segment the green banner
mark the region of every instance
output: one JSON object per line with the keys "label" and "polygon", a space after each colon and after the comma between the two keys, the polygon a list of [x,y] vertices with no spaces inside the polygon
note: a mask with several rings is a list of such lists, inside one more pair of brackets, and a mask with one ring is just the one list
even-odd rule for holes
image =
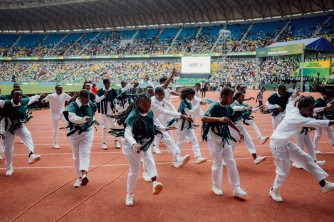
{"label": "green banner", "polygon": [[256,57],[263,57],[278,56],[293,55],[298,54],[302,54],[303,50],[303,44],[291,44],[291,45],[272,47],[260,48],[256,49]]}
{"label": "green banner", "polygon": [[300,63],[300,70],[302,67],[303,71],[303,76],[318,77],[319,74],[320,79],[321,78],[326,77],[330,74],[330,62],[329,60],[327,61],[308,62],[304,62]]}

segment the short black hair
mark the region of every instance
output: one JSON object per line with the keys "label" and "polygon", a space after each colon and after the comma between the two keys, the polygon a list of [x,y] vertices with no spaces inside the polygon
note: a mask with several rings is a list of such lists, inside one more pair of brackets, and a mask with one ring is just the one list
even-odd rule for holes
{"label": "short black hair", "polygon": [[239,91],[235,92],[233,99],[234,100],[238,99],[240,96],[244,94],[242,91]]}
{"label": "short black hair", "polygon": [[155,94],[158,93],[164,92],[164,88],[160,86],[159,86],[155,88]]}
{"label": "short black hair", "polygon": [[23,94],[23,93],[22,89],[18,88],[14,89],[11,91],[11,96],[13,96],[14,92],[19,91]]}
{"label": "short black hair", "polygon": [[138,106],[139,103],[143,101],[147,101],[151,102],[151,97],[150,99],[149,95],[144,92],[142,93],[137,94],[135,101],[136,106]]}
{"label": "short black hair", "polygon": [[85,89],[81,89],[79,92],[79,97],[88,98],[89,96],[89,92]]}
{"label": "short black hair", "polygon": [[311,96],[304,96],[300,98],[298,103],[298,107],[299,109],[308,107],[308,106],[312,104],[313,106],[315,102],[315,101],[313,97]]}
{"label": "short black hair", "polygon": [[58,84],[55,86],[55,90],[57,87],[61,87],[62,89],[62,85]]}
{"label": "short black hair", "polygon": [[110,79],[106,78],[107,79],[103,79],[103,84],[107,83],[109,81],[110,83]]}
{"label": "short black hair", "polygon": [[234,90],[232,88],[228,87],[223,87],[223,88],[220,95],[221,99],[223,96],[229,96],[229,95],[234,93]]}
{"label": "short black hair", "polygon": [[188,95],[193,95],[191,94],[195,95],[195,90],[192,88],[185,88],[181,90],[180,96],[181,100],[185,100]]}
{"label": "short black hair", "polygon": [[195,86],[201,86],[201,84],[200,83],[196,83]]}
{"label": "short black hair", "polygon": [[162,83],[167,81],[168,78],[166,77],[162,77],[159,79],[159,83],[162,84]]}
{"label": "short black hair", "polygon": [[247,88],[247,86],[243,84],[238,84],[236,87],[236,88],[238,91],[242,91],[243,88]]}
{"label": "short black hair", "polygon": [[279,85],[278,88],[278,90],[286,90],[286,87],[283,85]]}

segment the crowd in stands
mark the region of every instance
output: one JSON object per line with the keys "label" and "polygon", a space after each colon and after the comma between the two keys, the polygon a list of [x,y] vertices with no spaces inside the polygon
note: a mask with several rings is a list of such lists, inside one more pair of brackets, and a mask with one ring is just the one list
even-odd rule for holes
{"label": "crowd in stands", "polygon": [[152,54],[160,54],[221,52],[222,48],[220,42],[217,41],[219,35],[219,31],[223,29],[232,31],[228,43],[230,49],[235,52],[250,51],[255,51],[256,48],[268,46],[275,41],[286,41],[313,37],[314,36],[322,36],[334,43],[334,16],[323,15],[323,16],[300,18],[290,20],[272,21],[249,24],[245,24],[213,25],[201,27],[183,27],[119,31],[61,34],[34,34],[28,35],[0,34],[0,55],[21,57],[32,56],[68,56],[87,55],[91,56],[100,55],[107,55]]}
{"label": "crowd in stands", "polygon": [[112,79],[115,84],[125,79],[136,79],[139,81],[144,81],[148,79],[155,81],[161,76],[167,76],[173,68],[180,69],[181,65],[179,61],[171,60],[162,60],[152,61],[131,60],[117,61],[113,60],[111,61],[66,61],[58,62],[60,61],[37,62],[3,62],[0,68],[0,81],[11,81],[12,75],[15,75],[17,81],[25,81],[29,82],[33,81],[48,82],[82,82],[88,79],[92,80],[94,82],[100,82],[103,78],[107,77]]}
{"label": "crowd in stands", "polygon": [[[3,62],[0,68],[0,81],[11,81],[13,74],[18,82],[30,82],[34,81],[45,82],[60,82],[64,83],[81,82],[88,79],[94,82],[101,82],[103,78],[109,77],[116,84],[123,80],[137,79],[141,83],[151,80],[153,82],[157,82],[160,77],[164,76],[168,76],[173,68],[181,70],[181,63],[180,59],[168,59],[160,60],[106,60],[102,61],[98,60],[92,61],[64,61],[32,62]],[[299,79],[298,75],[299,61],[299,57],[285,57],[287,58],[268,59],[261,61],[257,64],[255,58],[229,59],[224,63],[219,59],[212,59],[211,64],[211,71],[210,84],[216,86],[229,83],[233,86],[238,83],[242,83],[255,86],[259,84],[288,83],[296,83]],[[306,81],[316,81],[312,77]],[[307,61],[318,58],[309,57]]]}

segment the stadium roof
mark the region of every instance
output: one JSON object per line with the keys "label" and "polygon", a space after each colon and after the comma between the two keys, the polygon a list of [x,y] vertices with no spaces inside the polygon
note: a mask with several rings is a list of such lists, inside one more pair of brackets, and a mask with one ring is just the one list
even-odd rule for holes
{"label": "stadium roof", "polygon": [[0,29],[3,30],[29,31],[44,30],[68,30],[102,28],[111,28],[133,26],[141,26],[171,24],[179,24],[206,22],[224,21],[271,18],[277,18],[292,15],[303,15],[316,12],[334,11],[334,0],[0,0]]}
{"label": "stadium roof", "polygon": [[319,38],[315,38],[296,40],[284,42],[280,42],[274,43],[269,46],[267,46],[267,48],[274,47],[291,45],[296,44],[304,44],[306,50],[311,50],[330,51],[334,52],[334,46],[328,41],[324,38],[318,37]]}

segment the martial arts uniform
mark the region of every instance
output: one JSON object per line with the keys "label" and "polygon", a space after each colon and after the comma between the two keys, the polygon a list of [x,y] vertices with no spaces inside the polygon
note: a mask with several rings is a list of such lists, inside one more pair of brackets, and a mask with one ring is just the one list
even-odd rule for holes
{"label": "martial arts uniform", "polygon": [[[182,113],[175,112],[165,108],[169,105],[169,102],[164,99],[161,101],[157,100],[154,96],[151,99],[151,109],[153,113],[155,119],[158,121],[165,127],[169,118],[181,118]],[[181,152],[179,148],[175,143],[171,136],[168,132],[164,131],[161,136],[159,135],[156,136],[155,141],[159,140],[159,144],[162,136],[162,140],[165,144],[167,148],[168,151],[174,156],[173,165],[174,167],[178,168],[182,166],[187,162],[188,162],[190,158],[189,155],[185,155],[184,157],[180,157],[180,152]]]}
{"label": "martial arts uniform", "polygon": [[[66,109],[63,113],[65,118],[69,123],[67,136],[72,149],[73,161],[76,173],[77,179],[75,187],[80,187],[80,181],[82,177],[82,171],[86,171],[88,172],[90,160],[90,155],[92,144],[94,137],[94,115],[96,111],[96,106],[91,100],[87,106],[83,106],[79,99],[76,99],[76,101],[71,103]],[[89,121],[84,117],[90,117]]]}
{"label": "martial arts uniform", "polygon": [[[267,101],[266,106],[268,110],[273,110],[272,115],[272,119],[273,129],[274,131],[283,119],[284,119],[286,106],[288,103],[290,97],[293,93],[286,91],[286,93],[284,97],[280,96],[278,92],[275,93],[270,96]],[[278,108],[281,107],[282,109],[283,110],[279,112],[274,109]]]}
{"label": "martial arts uniform", "polygon": [[133,87],[131,83],[128,83],[126,86],[118,90],[118,94],[116,102],[116,106],[118,113],[120,113],[126,110],[128,107],[133,101],[133,99],[136,94],[136,89],[134,88]]}
{"label": "martial arts uniform", "polygon": [[[147,172],[150,178],[157,177],[157,172],[153,157],[150,151],[151,147],[154,137],[157,132],[157,128],[154,124],[154,118],[153,113],[151,110],[145,115],[139,113],[138,109],[133,109],[129,114],[125,122],[126,125],[124,133],[124,138],[122,138],[122,151],[129,164],[129,172],[127,182],[127,205],[133,205],[128,202],[128,196],[131,195],[131,203],[132,201],[132,196],[136,184],[141,161],[141,157],[142,158]],[[161,183],[154,181],[153,184],[153,193],[157,194],[161,191],[162,187]],[[138,153],[137,151],[132,148],[135,143],[142,145],[142,151]]]}
{"label": "martial arts uniform", "polygon": [[[194,131],[194,127],[192,123],[184,119],[178,120],[177,139],[178,147],[182,150],[186,136],[189,138],[195,158],[196,158],[196,163],[199,164],[204,162],[208,159],[201,157],[201,153],[198,140],[196,136]],[[196,107],[192,107],[191,103],[192,102],[187,99],[183,100],[182,99],[179,107],[178,112],[184,115],[193,116],[194,112],[198,112],[200,105],[199,103]]]}
{"label": "martial arts uniform", "polygon": [[[322,133],[323,128],[327,133],[329,140],[330,145],[333,146],[334,146],[334,135],[332,130],[330,126],[324,126],[326,127],[315,128],[314,142],[314,146],[315,150],[319,152],[318,150],[318,146]],[[325,110],[324,111],[317,113],[317,119],[324,120],[331,119],[333,118],[330,113]],[[327,106],[327,103],[323,97],[319,97],[315,102],[314,107],[316,108],[323,107]]]}
{"label": "martial arts uniform", "polygon": [[[290,142],[291,137],[295,135],[300,132],[303,127],[325,127],[329,125],[329,120],[315,120],[317,119],[303,117],[300,113],[300,110],[294,106],[294,102],[292,101],[287,105],[287,109],[285,117],[283,120],[274,131],[270,138],[270,148],[271,148],[276,168],[276,177],[274,181],[273,187],[270,193],[274,192],[278,192],[278,189],[282,186],[286,179],[289,173],[290,167],[290,160],[291,160],[313,175],[317,181],[321,181],[328,177],[328,174],[320,167],[315,163],[313,158],[294,143]],[[275,200],[280,202],[283,200]]]}
{"label": "martial arts uniform", "polygon": [[[311,137],[310,132],[315,128],[311,128],[303,127],[301,131],[296,135],[295,134],[295,139],[298,146],[299,147],[300,147],[303,151],[306,145],[307,152],[312,158],[320,167],[322,165],[326,162],[324,161],[318,161],[315,154],[316,154],[315,151],[314,144]],[[314,109],[314,115],[317,115],[317,113],[322,112],[324,111],[324,107],[319,107]],[[297,168],[301,168],[298,164],[294,163],[291,165],[294,166]]]}
{"label": "martial arts uniform", "polygon": [[14,153],[14,142],[15,136],[19,136],[24,143],[26,147],[29,158],[28,164],[33,164],[41,159],[40,155],[34,155],[34,146],[31,134],[24,124],[24,123],[29,121],[30,118],[28,114],[28,106],[39,99],[40,97],[38,94],[29,98],[22,98],[18,105],[14,104],[13,100],[0,100],[0,107],[3,109],[3,113],[1,121],[1,126],[0,133],[5,136],[4,144],[5,148],[5,155],[6,175],[11,176],[13,172],[13,167],[12,165]]}
{"label": "martial arts uniform", "polygon": [[[233,156],[233,152],[231,144],[232,141],[236,141],[231,135],[228,123],[216,122],[210,122],[206,123],[203,123],[202,130],[202,139],[207,141],[212,161],[212,177],[213,191],[218,195],[223,195],[222,191],[220,190],[222,186],[223,166],[223,161],[225,161],[226,165],[228,180],[233,189],[235,194],[238,195],[239,191],[241,190],[240,185],[240,180],[235,160]],[[205,113],[204,116],[221,118],[224,117],[231,119],[233,113],[233,109],[229,106],[223,106],[218,102],[214,102],[211,106]],[[220,193],[216,193],[215,189],[219,189]]]}
{"label": "martial arts uniform", "polygon": [[[195,96],[193,100],[191,101],[192,107],[197,107],[198,103],[200,105],[201,100],[202,101],[200,97],[200,91],[196,91],[195,89]],[[202,109],[201,108],[200,106],[196,111],[193,116],[194,120],[197,116],[200,118],[204,115],[204,113]]]}
{"label": "martial arts uniform", "polygon": [[[116,114],[115,100],[117,96],[117,94],[115,90],[111,88],[109,88],[107,98],[104,94],[105,88],[103,87],[97,91],[96,100],[98,111],[101,115],[102,127],[102,149],[107,149],[106,140],[107,142],[108,125],[110,124],[111,128],[116,128],[117,123],[116,122],[115,123],[114,118],[111,118],[106,115],[112,115]],[[118,142],[117,137],[114,137],[115,143],[115,148],[120,148],[120,146]]]}
{"label": "martial arts uniform", "polygon": [[53,148],[59,148],[58,141],[59,124],[59,120],[61,120],[65,122],[63,115],[62,111],[63,112],[65,108],[65,104],[66,100],[67,102],[71,100],[71,96],[65,93],[60,94],[60,95],[56,93],[52,93],[47,96],[47,97],[42,100],[48,102],[49,102],[53,129]]}
{"label": "martial arts uniform", "polygon": [[[245,145],[247,149],[250,154],[257,154],[255,146],[251,137],[243,125],[243,121],[244,122],[248,124],[246,121],[250,121],[249,122],[253,129],[256,133],[258,138],[263,140],[262,136],[250,115],[252,111],[246,110],[243,108],[249,107],[244,104],[241,104],[236,100],[230,105],[234,112],[231,118],[232,122],[234,122],[236,126],[239,130],[244,136],[244,140],[243,142]],[[264,160],[266,158],[264,157],[257,156],[256,160],[255,158],[253,163],[257,164]],[[231,142],[233,150],[235,148],[236,142],[233,141]],[[232,136],[237,133],[232,130]],[[254,111],[255,111],[259,108],[255,108]]]}

